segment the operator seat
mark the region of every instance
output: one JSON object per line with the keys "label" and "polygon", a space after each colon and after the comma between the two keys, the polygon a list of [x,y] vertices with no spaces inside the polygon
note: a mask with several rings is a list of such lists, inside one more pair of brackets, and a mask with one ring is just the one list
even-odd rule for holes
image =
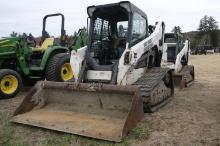
{"label": "operator seat", "polygon": [[43,53],[48,47],[53,45],[54,43],[54,38],[46,38],[43,42],[41,46],[39,47],[33,48],[33,51],[36,52]]}

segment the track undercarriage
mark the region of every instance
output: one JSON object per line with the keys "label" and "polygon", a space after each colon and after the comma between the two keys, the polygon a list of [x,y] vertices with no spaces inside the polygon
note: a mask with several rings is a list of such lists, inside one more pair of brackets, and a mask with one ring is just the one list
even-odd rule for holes
{"label": "track undercarriage", "polygon": [[174,87],[173,82],[171,70],[166,68],[161,68],[157,67],[159,68],[153,68],[148,70],[134,85],[136,85],[140,86],[141,94],[143,100],[144,112],[153,112],[166,104],[173,95],[174,91]]}

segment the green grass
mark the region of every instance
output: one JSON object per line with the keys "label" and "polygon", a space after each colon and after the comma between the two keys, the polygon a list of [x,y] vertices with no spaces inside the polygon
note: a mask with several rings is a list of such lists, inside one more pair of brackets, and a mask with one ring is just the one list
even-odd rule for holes
{"label": "green grass", "polygon": [[6,113],[0,113],[0,145],[3,146],[26,146],[25,144],[19,143],[17,141],[14,136],[15,136],[15,130],[14,126],[10,123],[10,115]]}
{"label": "green grass", "polygon": [[62,134],[62,136],[54,136],[46,140],[39,143],[39,145],[44,146],[66,146],[70,145],[83,146],[129,146],[129,144],[127,140],[125,140],[120,143],[108,142],[109,141],[98,140],[90,138],[79,136],[68,134]]}
{"label": "green grass", "polygon": [[129,136],[119,143],[110,142],[102,140],[99,140],[91,138],[69,134],[58,132],[54,132],[54,131],[36,128],[31,127],[27,126],[17,126],[16,124],[12,124],[10,121],[11,117],[9,114],[0,112],[0,146],[30,146],[34,144],[38,146],[73,146],[71,145],[78,146],[129,146],[132,141],[139,140],[144,140],[149,138],[150,132],[151,132],[149,128],[140,125],[135,128],[130,132]]}
{"label": "green grass", "polygon": [[137,140],[145,140],[149,138],[151,130],[147,127],[145,127],[141,125],[138,126],[131,131],[130,136],[131,137],[132,137]]}
{"label": "green grass", "polygon": [[11,141],[13,137],[14,132],[14,128],[10,123],[9,121],[10,117],[9,115],[5,113],[1,113],[0,116],[0,121],[1,125],[0,132],[0,145],[2,145],[6,146],[11,144]]}

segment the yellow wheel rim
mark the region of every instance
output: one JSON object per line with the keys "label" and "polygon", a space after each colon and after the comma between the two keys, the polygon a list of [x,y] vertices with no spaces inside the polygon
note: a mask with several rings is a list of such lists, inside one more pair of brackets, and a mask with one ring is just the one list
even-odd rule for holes
{"label": "yellow wheel rim", "polygon": [[62,65],[61,72],[61,77],[63,81],[67,81],[73,78],[74,77],[71,67],[70,63],[66,63]]}
{"label": "yellow wheel rim", "polygon": [[1,91],[5,94],[12,94],[17,90],[18,86],[18,80],[15,76],[11,75],[7,75],[3,77],[0,81],[0,85],[1,85],[0,87]]}

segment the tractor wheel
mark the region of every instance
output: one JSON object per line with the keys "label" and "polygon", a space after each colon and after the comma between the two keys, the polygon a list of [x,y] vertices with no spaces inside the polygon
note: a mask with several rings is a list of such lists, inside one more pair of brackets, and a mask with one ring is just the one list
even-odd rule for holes
{"label": "tractor wheel", "polygon": [[3,98],[11,98],[16,96],[21,89],[23,85],[22,82],[21,76],[15,71],[10,69],[1,69],[0,72],[0,99]]}
{"label": "tractor wheel", "polygon": [[64,53],[60,53],[51,57],[47,66],[45,73],[46,80],[51,81],[55,81],[60,82],[67,81],[73,79],[73,73],[70,64],[70,54]]}

